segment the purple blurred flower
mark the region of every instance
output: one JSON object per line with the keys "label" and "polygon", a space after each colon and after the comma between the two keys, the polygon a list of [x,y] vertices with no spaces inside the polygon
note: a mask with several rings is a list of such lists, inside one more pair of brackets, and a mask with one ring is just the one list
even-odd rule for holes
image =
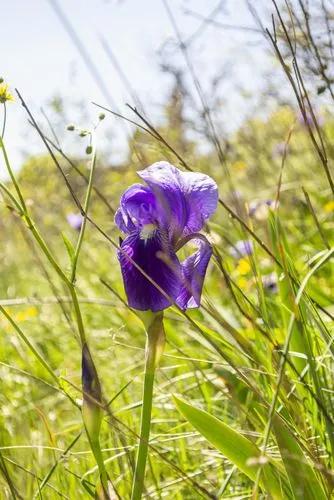
{"label": "purple blurred flower", "polygon": [[[312,115],[310,111],[306,111],[305,116],[305,118],[301,111],[299,111],[297,115],[297,119],[300,125],[313,127],[315,125],[314,122]],[[320,127],[324,124],[324,120],[322,116],[319,116],[315,111],[315,117],[317,122]]]}
{"label": "purple blurred flower", "polygon": [[72,213],[67,215],[67,220],[70,226],[74,229],[78,231],[80,231],[83,222],[83,218],[81,214]]}
{"label": "purple blurred flower", "polygon": [[250,217],[254,216],[256,212],[260,206],[261,202],[257,201],[251,201],[249,204],[249,215]]}
{"label": "purple blurred flower", "polygon": [[278,283],[277,278],[275,273],[273,273],[263,276],[262,281],[264,288],[268,291],[272,293],[277,293],[278,291]]}
{"label": "purple blurred flower", "polygon": [[243,257],[251,255],[253,252],[253,244],[251,240],[240,240],[235,243],[233,247],[230,248],[230,254],[234,257],[239,259]]}
{"label": "purple blurred flower", "polygon": [[[126,293],[130,307],[140,310],[158,311],[169,307],[173,301],[183,309],[200,306],[200,300],[205,274],[212,252],[211,246],[205,237],[199,233],[205,222],[216,210],[218,198],[217,184],[208,176],[200,173],[182,172],[167,162],[158,162],[137,173],[146,185],[134,184],[125,191],[120,200],[120,205],[115,215],[115,221],[118,226],[127,236],[121,244],[121,249],[118,254]],[[191,239],[199,248],[181,263],[175,253]],[[168,299],[141,272],[134,264],[138,265],[166,294]]]}
{"label": "purple blurred flower", "polygon": [[271,199],[266,199],[268,200],[259,200],[251,201],[249,204],[249,215],[250,217],[254,217],[259,220],[264,220],[268,217],[269,209],[275,209],[276,203],[276,201]]}

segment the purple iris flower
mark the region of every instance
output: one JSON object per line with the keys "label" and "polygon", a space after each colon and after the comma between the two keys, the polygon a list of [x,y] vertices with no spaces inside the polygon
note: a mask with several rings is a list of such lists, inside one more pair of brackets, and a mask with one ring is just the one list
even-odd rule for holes
{"label": "purple iris flower", "polygon": [[[167,308],[174,302],[182,309],[199,307],[205,273],[212,253],[211,245],[203,235],[198,233],[202,228],[205,222],[216,210],[218,198],[217,184],[209,176],[199,173],[183,172],[167,162],[160,161],[137,173],[147,185],[135,184],[129,187],[121,196],[120,205],[115,215],[115,221],[121,231],[127,235],[121,243],[121,249],[118,253],[125,289],[129,305],[135,309],[158,311]],[[176,252],[190,240],[196,244],[197,250],[181,263]],[[164,294],[143,274],[141,270],[163,290]]]}
{"label": "purple iris flower", "polygon": [[74,229],[78,231],[80,231],[82,226],[83,220],[83,218],[81,214],[73,213],[71,213],[67,215],[67,220],[70,226]]}

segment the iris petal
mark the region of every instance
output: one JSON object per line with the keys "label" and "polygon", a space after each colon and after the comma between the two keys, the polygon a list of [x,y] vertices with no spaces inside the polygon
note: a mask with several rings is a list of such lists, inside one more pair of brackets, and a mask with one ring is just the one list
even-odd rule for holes
{"label": "iris petal", "polygon": [[115,218],[115,223],[118,225],[119,229],[125,233],[129,233],[133,231],[138,227],[153,222],[155,215],[154,216],[156,202],[155,197],[149,187],[139,184],[134,184],[127,189],[123,194],[120,201],[120,208],[116,211]]}
{"label": "iris petal", "polygon": [[187,217],[187,210],[185,198],[180,187],[179,170],[167,162],[158,162],[145,169],[137,173],[144,180],[154,193],[157,203],[157,209],[160,225],[166,229],[175,240],[182,234],[182,230],[185,225]]}
{"label": "iris petal", "polygon": [[181,288],[180,293],[176,301],[180,308],[184,309],[191,308],[195,308],[200,306],[201,295],[205,276],[208,264],[212,254],[212,248],[210,244],[203,235],[201,239],[195,238],[190,240],[198,246],[198,250],[187,258],[181,263],[183,272],[183,285]]}
{"label": "iris petal", "polygon": [[[167,235],[158,229],[156,229],[151,237],[142,238],[139,230],[131,234],[122,242],[121,249],[118,254],[122,272],[126,295],[127,295],[129,306],[139,310],[148,310],[157,311],[162,310],[170,306],[176,299],[180,293],[182,277],[182,270],[176,254],[172,250]],[[166,298],[141,272],[131,261],[132,259],[167,295],[170,299]]]}
{"label": "iris petal", "polygon": [[143,170],[137,173],[147,184],[150,187],[156,198],[158,218],[171,233],[175,242],[179,237],[188,235],[201,229],[206,221],[213,213],[216,210],[218,198],[218,191],[216,183],[208,176],[204,174],[191,172],[183,172],[167,162],[158,162]]}
{"label": "iris petal", "polygon": [[114,220],[116,224],[121,231],[125,233],[129,233],[137,229],[136,228],[136,227],[131,220],[125,211],[124,211],[120,208],[118,208],[115,213]]}
{"label": "iris petal", "polygon": [[183,236],[199,231],[203,228],[205,221],[208,220],[215,211],[217,207],[218,199],[218,190],[217,185],[213,179],[207,175],[195,172],[180,172],[181,181],[181,185],[187,204],[187,218],[185,226],[183,230]]}

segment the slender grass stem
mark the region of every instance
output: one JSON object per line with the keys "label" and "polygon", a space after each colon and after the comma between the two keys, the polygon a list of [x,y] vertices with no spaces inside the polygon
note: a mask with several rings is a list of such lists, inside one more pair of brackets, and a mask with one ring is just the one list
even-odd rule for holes
{"label": "slender grass stem", "polygon": [[86,340],[85,330],[83,320],[79,303],[75,287],[71,284],[69,284],[69,289],[72,300],[72,301],[74,308],[75,316],[77,324],[80,340],[81,345],[83,346]]}
{"label": "slender grass stem", "polygon": [[2,128],[1,137],[3,140],[4,136],[6,127],[7,115],[7,111],[6,102],[4,102],[3,105],[4,116],[3,119],[3,124]]}
{"label": "slender grass stem", "polygon": [[22,209],[22,208],[19,203],[14,196],[3,182],[0,182],[0,189],[2,189],[9,198],[12,201],[16,208],[19,214],[21,215],[23,214]]}
{"label": "slender grass stem", "polygon": [[33,221],[27,213],[25,216],[27,224],[35,239],[41,249],[49,262],[54,269],[68,287],[70,283],[68,278],[55,259],[43,238],[40,234]]}
{"label": "slender grass stem", "polygon": [[96,163],[96,151],[95,142],[93,139],[93,146],[92,159],[87,188],[84,204],[84,216],[79,235],[76,247],[72,264],[71,281],[73,283],[75,282],[76,272],[78,260],[83,241],[85,231],[86,227],[87,217],[87,213],[89,206],[93,185],[93,177],[95,169]]}
{"label": "slender grass stem", "polygon": [[163,315],[160,313],[154,317],[152,322],[147,329],[146,356],[142,408],[140,435],[140,440],[132,488],[131,500],[140,500],[142,496],[144,485],[145,472],[147,459],[151,422],[151,418],[153,398],[153,393],[155,374],[164,345],[165,337],[163,326]]}
{"label": "slender grass stem", "polygon": [[24,198],[20,189],[13,171],[11,167],[10,163],[5,146],[3,140],[2,136],[0,136],[0,147],[2,150],[5,163],[8,173],[12,181],[20,201],[23,211],[26,212],[26,206]]}

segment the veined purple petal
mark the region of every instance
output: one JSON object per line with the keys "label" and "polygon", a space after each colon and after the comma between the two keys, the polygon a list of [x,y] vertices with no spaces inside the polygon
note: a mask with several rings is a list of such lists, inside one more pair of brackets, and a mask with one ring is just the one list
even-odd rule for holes
{"label": "veined purple petal", "polygon": [[213,213],[216,209],[218,200],[218,191],[216,183],[209,176],[199,173],[187,172],[183,172],[167,162],[158,162],[143,170],[137,173],[147,184],[155,195],[157,207],[157,216],[162,224],[167,228],[172,235],[175,242],[180,236],[185,236],[202,229],[204,223]]}
{"label": "veined purple petal", "polygon": [[123,194],[120,201],[120,206],[116,212],[115,217],[115,223],[118,225],[119,229],[125,233],[133,232],[137,227],[154,222],[155,218],[155,206],[156,204],[155,197],[149,187],[139,184],[134,184],[127,189]]}
{"label": "veined purple petal", "polygon": [[198,246],[198,250],[187,258],[181,263],[183,271],[183,284],[179,295],[177,299],[177,303],[182,309],[195,308],[200,306],[201,295],[205,276],[208,264],[212,254],[212,247],[204,236],[200,239],[195,237],[192,241]]}
{"label": "veined purple petal", "polygon": [[202,229],[205,222],[216,210],[218,201],[218,189],[216,183],[206,174],[191,172],[181,172],[182,188],[187,202],[188,212],[187,221],[183,231],[183,236],[199,231]]}
{"label": "veined purple petal", "polygon": [[121,231],[125,233],[129,233],[137,229],[127,214],[123,212],[124,211],[120,208],[119,207],[116,211],[114,218],[115,223]]}
{"label": "veined purple petal", "polygon": [[[148,310],[157,311],[162,310],[170,306],[174,300],[175,302],[180,292],[182,277],[182,270],[176,254],[172,250],[170,242],[167,236],[160,229],[155,229],[151,235],[138,231],[131,234],[122,242],[121,249],[118,253],[124,284],[125,290],[128,300],[129,306],[139,310]],[[130,260],[127,256],[131,258],[152,280],[158,284],[171,300],[167,299],[141,272]]]}
{"label": "veined purple petal", "polygon": [[175,240],[181,235],[187,219],[187,208],[185,198],[180,186],[180,173],[178,169],[167,162],[158,162],[145,169],[137,173],[147,184],[152,190],[156,198],[157,204],[157,214],[159,219],[160,225],[166,229]]}

